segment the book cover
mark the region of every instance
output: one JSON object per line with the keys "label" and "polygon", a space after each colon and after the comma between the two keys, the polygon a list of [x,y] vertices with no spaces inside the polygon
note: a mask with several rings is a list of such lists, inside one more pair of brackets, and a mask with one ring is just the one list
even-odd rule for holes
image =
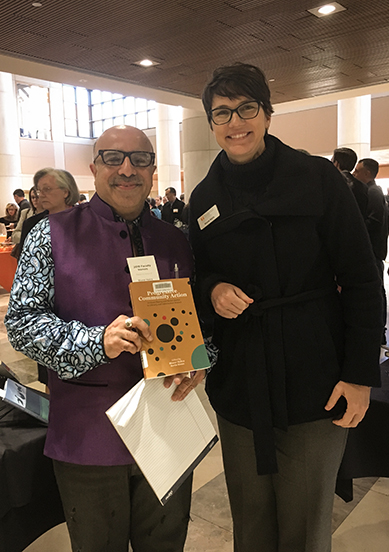
{"label": "book cover", "polygon": [[27,387],[17,382],[7,379],[4,390],[1,393],[4,401],[22,410],[28,414],[47,424],[49,415],[49,395]]}
{"label": "book cover", "polygon": [[137,282],[130,283],[129,287],[134,315],[141,317],[150,327],[154,340],[149,343],[145,343],[140,353],[145,379],[159,377],[206,368],[210,366],[194,304],[189,278],[177,278],[179,279]]}

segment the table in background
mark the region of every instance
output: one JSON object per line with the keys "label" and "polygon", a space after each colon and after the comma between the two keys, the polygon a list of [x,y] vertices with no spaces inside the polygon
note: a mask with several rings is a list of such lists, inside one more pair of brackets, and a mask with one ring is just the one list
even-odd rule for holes
{"label": "table in background", "polygon": [[371,477],[389,477],[389,359],[381,364],[381,372],[382,388],[373,388],[371,394],[371,404],[364,418],[356,428],[350,430],[344,456],[338,475],[336,493],[347,502],[353,500],[353,491],[352,480],[356,478]]}
{"label": "table in background", "polygon": [[17,260],[10,255],[12,248],[8,251],[4,251],[0,247],[0,285],[9,292],[10,292],[12,285],[17,265]]}
{"label": "table in background", "polygon": [[55,479],[51,460],[43,455],[43,449],[47,428],[30,416],[0,400],[0,552],[21,552],[40,536],[53,527],[65,521],[61,503]]}

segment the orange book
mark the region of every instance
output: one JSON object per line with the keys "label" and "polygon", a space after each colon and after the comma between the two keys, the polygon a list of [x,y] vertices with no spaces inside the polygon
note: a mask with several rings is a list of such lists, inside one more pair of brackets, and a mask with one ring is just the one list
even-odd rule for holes
{"label": "orange book", "polygon": [[154,338],[152,342],[144,342],[140,352],[145,379],[159,377],[206,368],[210,366],[194,304],[190,283],[188,277],[169,280],[131,282],[129,287],[134,315],[141,317],[149,326]]}

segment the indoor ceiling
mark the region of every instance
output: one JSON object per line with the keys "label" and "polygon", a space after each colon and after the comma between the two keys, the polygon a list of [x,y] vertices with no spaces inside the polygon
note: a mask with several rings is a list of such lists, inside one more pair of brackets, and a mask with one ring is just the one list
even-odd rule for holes
{"label": "indoor ceiling", "polygon": [[[278,103],[389,82],[389,0],[340,0],[344,10],[319,19],[307,11],[320,5],[320,0],[108,0],[20,0],[4,1],[0,3],[0,54],[120,80],[152,88],[198,97],[214,68],[220,65],[241,61],[258,65],[264,70],[270,82],[273,102]],[[145,68],[135,65],[146,57],[158,63],[155,67]]]}

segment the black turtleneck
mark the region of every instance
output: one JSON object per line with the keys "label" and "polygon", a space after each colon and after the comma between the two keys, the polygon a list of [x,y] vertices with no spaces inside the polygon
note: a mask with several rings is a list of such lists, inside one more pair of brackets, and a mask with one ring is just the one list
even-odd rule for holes
{"label": "black turtleneck", "polygon": [[223,183],[228,189],[232,199],[234,209],[245,207],[253,207],[261,200],[266,191],[267,186],[271,181],[273,177],[275,154],[275,143],[272,139],[272,137],[267,135],[265,139],[266,148],[260,156],[251,162],[244,164],[234,164],[228,158],[227,154],[223,151],[220,160],[223,172]]}

